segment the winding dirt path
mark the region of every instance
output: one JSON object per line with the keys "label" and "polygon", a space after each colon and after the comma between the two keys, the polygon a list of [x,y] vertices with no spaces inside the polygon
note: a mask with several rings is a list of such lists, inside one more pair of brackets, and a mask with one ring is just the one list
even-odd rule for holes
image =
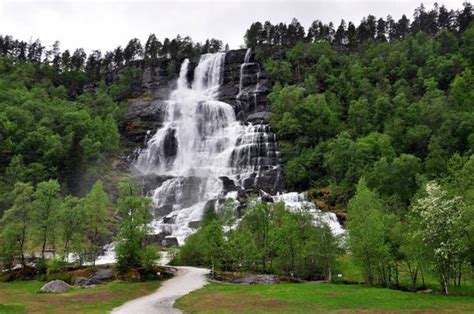
{"label": "winding dirt path", "polygon": [[174,302],[179,298],[191,292],[191,291],[199,289],[207,284],[207,280],[206,275],[209,271],[205,269],[193,267],[177,267],[177,274],[172,278],[164,282],[162,286],[155,292],[149,295],[129,301],[117,308],[113,309],[111,313],[116,314],[153,314],[157,313],[161,314],[176,313],[183,313],[179,310],[173,308]]}

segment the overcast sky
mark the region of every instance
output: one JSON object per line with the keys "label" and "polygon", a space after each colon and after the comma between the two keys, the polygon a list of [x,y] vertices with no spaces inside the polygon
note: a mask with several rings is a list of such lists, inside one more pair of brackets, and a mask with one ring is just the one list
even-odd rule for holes
{"label": "overcast sky", "polygon": [[[215,1],[68,1],[12,1],[0,0],[0,34],[28,41],[39,38],[44,45],[50,45],[56,40],[60,40],[62,49],[85,48],[87,52],[93,49],[110,50],[119,45],[125,46],[129,39],[136,37],[144,43],[150,33],[155,33],[161,41],[166,37],[172,38],[179,34],[184,37],[188,35],[198,42],[213,37],[221,40],[232,48],[238,48],[243,42],[243,35],[253,21],[289,22],[295,16],[306,29],[314,19],[319,19],[326,23],[333,21],[337,26],[342,18],[347,21],[354,21],[356,25],[367,14],[385,17],[389,14],[397,20],[404,13],[411,19],[414,9],[422,1],[394,0],[360,0],[266,1],[262,0],[246,1],[227,0]],[[444,0],[438,2],[445,4],[448,9],[460,9],[463,1]],[[423,1],[425,7],[431,8],[435,1]]]}

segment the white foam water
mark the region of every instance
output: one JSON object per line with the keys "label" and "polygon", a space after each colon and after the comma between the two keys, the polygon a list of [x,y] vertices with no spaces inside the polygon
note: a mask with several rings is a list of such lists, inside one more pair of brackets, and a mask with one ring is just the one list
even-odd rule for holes
{"label": "white foam water", "polygon": [[287,193],[284,193],[273,196],[274,202],[284,202],[287,208],[294,211],[297,211],[305,209],[312,215],[315,222],[317,224],[322,222],[328,225],[334,235],[340,235],[344,234],[344,230],[340,224],[335,214],[331,212],[324,212],[317,208],[314,203],[307,201],[306,193],[291,192]]}

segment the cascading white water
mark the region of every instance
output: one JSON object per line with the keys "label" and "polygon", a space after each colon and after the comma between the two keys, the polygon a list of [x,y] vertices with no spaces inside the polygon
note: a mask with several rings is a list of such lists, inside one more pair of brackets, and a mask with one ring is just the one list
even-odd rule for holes
{"label": "cascading white water", "polygon": [[[239,187],[257,186],[257,180],[264,171],[278,167],[276,139],[267,124],[244,124],[236,119],[234,108],[230,105],[218,100],[220,87],[222,83],[225,58],[225,53],[203,54],[194,71],[193,82],[188,82],[190,63],[187,59],[182,63],[176,89],[172,93],[167,101],[163,126],[148,140],[146,148],[139,153],[134,165],[140,176],[159,178],[150,195],[153,199],[155,207],[155,219],[152,225],[156,234],[164,232],[170,237],[176,238],[179,244],[183,243],[186,237],[193,233],[202,217],[205,204],[209,201],[225,197],[222,178],[226,177]],[[248,50],[241,66],[239,90],[237,101],[253,99],[255,108],[258,86],[258,74],[254,77],[247,73],[247,69],[254,69],[259,64],[250,62],[251,51]],[[282,200],[293,206],[291,201],[277,196],[277,200]],[[331,223],[334,217],[328,217],[327,222]],[[243,81],[250,78],[251,85]]]}
{"label": "cascading white water", "polygon": [[[164,231],[177,238],[180,244],[193,230],[189,223],[200,221],[206,201],[222,196],[222,182],[219,177],[226,176],[234,180],[238,184],[250,173],[260,166],[258,158],[251,151],[266,143],[265,133],[255,126],[242,124],[236,119],[234,110],[231,105],[217,100],[222,77],[225,53],[203,54],[194,72],[194,80],[191,85],[187,80],[189,61],[185,60],[181,67],[177,87],[172,93],[167,104],[164,124],[147,143],[147,148],[140,153],[135,163],[135,168],[143,175],[155,175],[165,178],[161,185],[153,191],[152,195],[156,208],[172,207],[166,223],[157,219],[153,224],[157,233]],[[249,160],[253,155],[256,160]]]}
{"label": "cascading white water", "polygon": [[274,202],[284,202],[287,208],[291,210],[297,211],[305,209],[312,215],[315,222],[317,224],[322,222],[328,225],[334,235],[340,235],[344,234],[344,230],[340,224],[335,213],[329,212],[323,212],[316,207],[314,203],[307,201],[305,193],[290,192],[288,193],[278,194],[273,196]]}

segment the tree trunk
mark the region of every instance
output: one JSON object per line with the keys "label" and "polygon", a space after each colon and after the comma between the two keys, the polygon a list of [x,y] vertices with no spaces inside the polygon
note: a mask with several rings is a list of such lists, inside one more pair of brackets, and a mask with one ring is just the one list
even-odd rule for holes
{"label": "tree trunk", "polygon": [[447,296],[449,293],[449,279],[444,275],[442,275],[443,287],[444,292]]}
{"label": "tree trunk", "polygon": [[421,268],[420,272],[422,280],[422,285],[424,289],[426,287],[424,275],[423,271]]}
{"label": "tree trunk", "polygon": [[412,291],[415,292],[417,291],[417,278],[418,272],[416,270],[411,274],[412,280]]}
{"label": "tree trunk", "polygon": [[26,225],[24,225],[22,230],[22,234],[20,243],[21,257],[21,261],[23,268],[26,266],[25,261],[24,250],[24,246],[26,235]]}
{"label": "tree trunk", "polygon": [[47,240],[47,226],[44,230],[43,242],[42,246],[42,250],[41,255],[42,253],[42,259],[46,258],[45,257],[45,253]]}
{"label": "tree trunk", "polygon": [[459,287],[461,286],[462,270],[462,262],[459,262],[458,271],[457,282],[457,286]]}
{"label": "tree trunk", "polygon": [[332,272],[331,263],[328,263],[328,275],[327,279],[330,284],[332,281]]}

